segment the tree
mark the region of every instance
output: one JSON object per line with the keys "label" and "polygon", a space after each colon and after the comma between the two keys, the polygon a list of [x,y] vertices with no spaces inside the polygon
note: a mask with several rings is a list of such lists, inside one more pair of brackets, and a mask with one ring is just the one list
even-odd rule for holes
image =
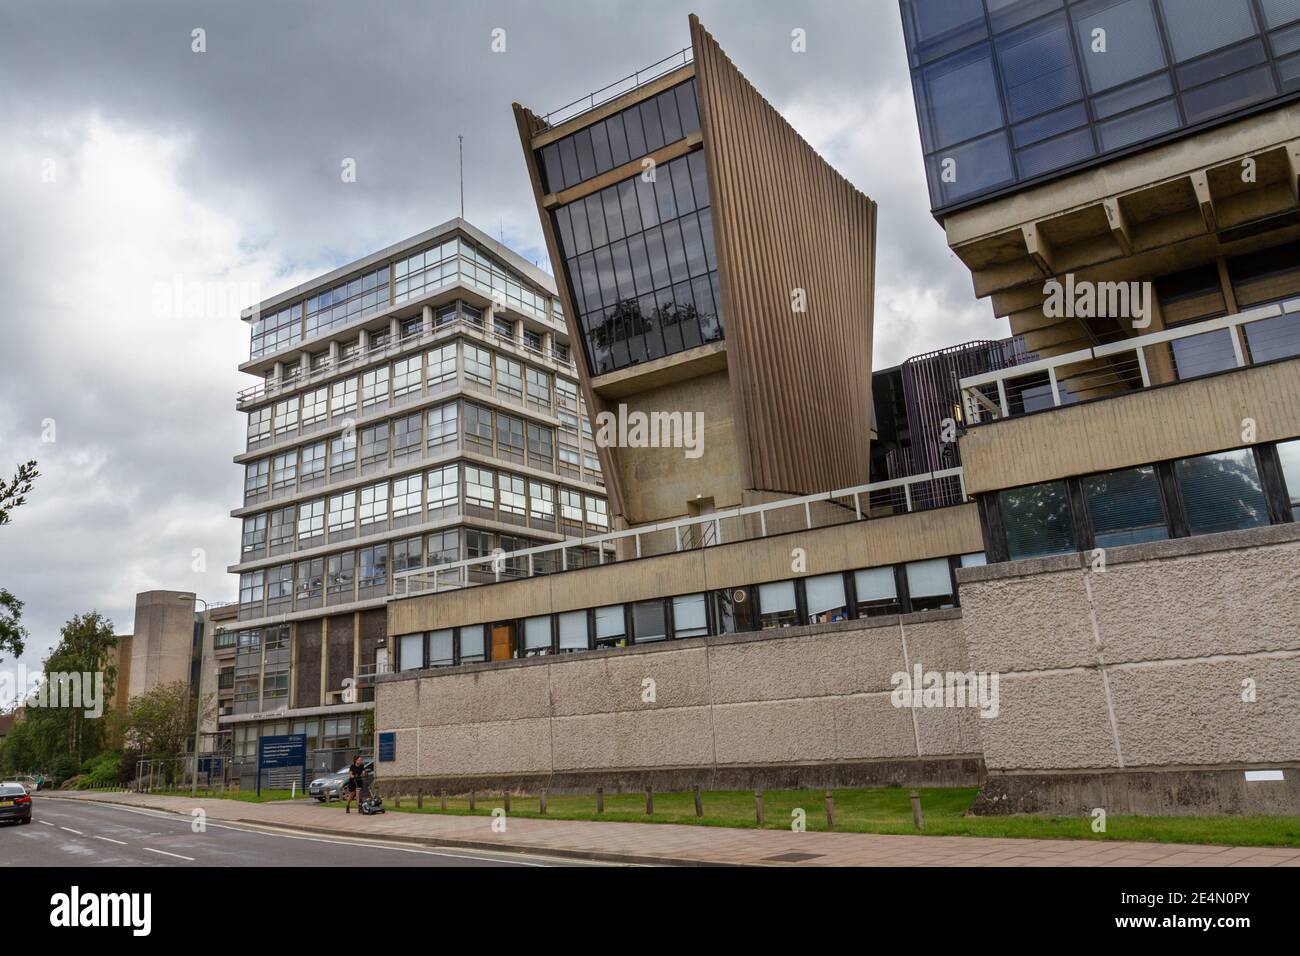
{"label": "tree", "polygon": [[[129,705],[124,727],[125,738],[129,747],[138,751],[141,757],[156,761],[161,768],[164,779],[170,784],[177,779],[187,744],[194,732],[200,703],[190,692],[189,685],[181,680],[158,686],[133,698]],[[201,704],[205,711],[209,709],[212,695],[206,695]]]}
{"label": "tree", "polygon": [[[6,651],[16,657],[24,652],[27,631],[21,624],[22,602],[6,589],[0,587],[0,661]],[[39,476],[34,459],[20,466],[13,478],[7,481],[0,480],[0,527],[11,521],[11,513],[26,502],[26,494],[31,490],[35,478]]]}

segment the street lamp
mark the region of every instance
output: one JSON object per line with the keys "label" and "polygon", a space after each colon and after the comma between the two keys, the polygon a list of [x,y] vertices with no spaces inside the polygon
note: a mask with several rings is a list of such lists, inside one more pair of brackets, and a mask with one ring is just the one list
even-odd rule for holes
{"label": "street lamp", "polygon": [[[201,725],[203,708],[201,694],[203,669],[204,636],[201,632],[199,642],[199,656],[195,695],[196,699],[196,718],[194,748],[194,767],[192,773],[192,787],[191,794],[192,798],[197,798],[197,778],[199,767],[199,752],[201,736]],[[204,613],[208,612],[208,602],[195,595],[181,595],[179,599],[183,601],[192,599],[194,604],[202,604]]]}

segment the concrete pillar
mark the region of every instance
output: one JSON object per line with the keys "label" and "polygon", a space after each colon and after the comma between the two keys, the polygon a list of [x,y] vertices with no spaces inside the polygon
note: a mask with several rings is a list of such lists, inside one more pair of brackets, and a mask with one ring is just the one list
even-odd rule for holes
{"label": "concrete pillar", "polygon": [[434,314],[432,306],[426,304],[422,310],[422,334],[427,334],[434,328]]}

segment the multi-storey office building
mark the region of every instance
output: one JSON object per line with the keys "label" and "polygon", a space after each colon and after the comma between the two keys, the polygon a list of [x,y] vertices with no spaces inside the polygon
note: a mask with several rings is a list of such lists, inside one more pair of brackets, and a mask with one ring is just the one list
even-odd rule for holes
{"label": "multi-storey office building", "polygon": [[684,460],[679,450],[612,445],[600,449],[615,514],[633,526],[791,495],[820,492],[869,480],[871,338],[874,279],[875,204],[821,159],[746,80],[693,16],[688,50],[572,106],[543,116],[514,104],[523,151],[575,343],[575,359],[594,412],[704,413],[704,453]]}
{"label": "multi-storey office building", "polygon": [[[1188,813],[1187,807],[1274,812],[1300,807],[1300,734],[1294,690],[1300,649],[1300,413],[1300,45],[1300,5],[1281,0],[900,0],[932,205],[952,250],[971,270],[975,286],[1035,354],[1016,366],[961,378],[966,432],[960,440],[965,489],[978,501],[988,567],[960,572],[970,663],[1003,673],[1003,718],[979,725],[994,807],[1079,809],[1089,805]],[[1257,784],[1243,770],[1279,777]]]}
{"label": "multi-storey office building", "polygon": [[[373,706],[373,678],[388,659],[384,605],[400,572],[602,532],[609,527],[603,480],[559,302],[550,276],[459,218],[267,300],[243,316],[250,323],[251,357],[240,369],[264,380],[237,397],[248,423],[246,448],[234,458],[245,472],[245,501],[231,513],[242,521],[241,560],[228,570],[239,575],[238,625],[229,627],[218,644],[221,688],[229,693],[221,723],[233,731],[235,761],[254,759],[259,734],[306,733],[311,750],[332,754],[370,745],[363,714]],[[509,652],[463,635],[457,654],[485,661]],[[596,552],[574,548],[562,558],[575,566],[600,560]]]}

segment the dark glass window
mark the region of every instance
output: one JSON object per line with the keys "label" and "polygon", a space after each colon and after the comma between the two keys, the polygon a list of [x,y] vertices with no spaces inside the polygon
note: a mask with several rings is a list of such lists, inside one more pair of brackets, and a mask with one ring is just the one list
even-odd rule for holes
{"label": "dark glass window", "polygon": [[633,603],[632,610],[635,643],[646,643],[664,640],[668,637],[668,628],[665,602],[661,599]]}
{"label": "dark glass window", "polygon": [[1082,478],[1082,486],[1091,514],[1096,546],[1102,548],[1165,539],[1170,536],[1160,494],[1159,480],[1154,467],[1146,466]]}
{"label": "dark glass window", "polygon": [[1293,520],[1300,521],[1300,439],[1281,443],[1277,447],[1284,481],[1289,498]]}
{"label": "dark glass window", "polygon": [[733,588],[712,592],[711,597],[719,634],[746,632],[753,630],[752,600],[747,589]]}
{"label": "dark glass window", "polygon": [[1257,527],[1269,524],[1267,504],[1252,451],[1248,448],[1175,461],[1175,470],[1191,534],[1203,534]]}
{"label": "dark glass window", "polygon": [[1007,540],[1009,559],[1015,560],[1076,551],[1067,490],[1064,482],[1050,482],[999,492],[999,499]]}

